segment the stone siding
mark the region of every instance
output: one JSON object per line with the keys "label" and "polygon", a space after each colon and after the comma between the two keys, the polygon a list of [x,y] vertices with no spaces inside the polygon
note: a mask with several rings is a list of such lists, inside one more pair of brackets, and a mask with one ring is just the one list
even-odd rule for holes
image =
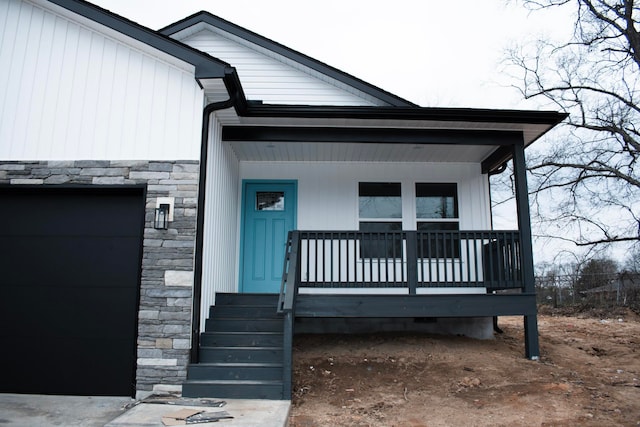
{"label": "stone siding", "polygon": [[[0,161],[0,184],[23,185],[107,185],[111,186],[140,184],[147,185],[145,222],[138,320],[138,335],[136,385],[137,395],[141,396],[153,390],[163,390],[168,387],[177,388],[186,377],[190,349],[194,260],[199,172],[199,161],[61,161],[15,162]],[[153,224],[157,197],[175,197],[174,217],[167,230],[155,230]]]}

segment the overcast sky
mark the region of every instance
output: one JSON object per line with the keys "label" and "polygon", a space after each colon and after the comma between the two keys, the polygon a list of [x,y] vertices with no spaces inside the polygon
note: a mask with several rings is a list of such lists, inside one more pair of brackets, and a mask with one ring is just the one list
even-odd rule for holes
{"label": "overcast sky", "polygon": [[502,72],[501,60],[507,47],[533,39],[542,34],[558,36],[571,30],[571,22],[558,11],[531,13],[520,5],[504,0],[466,0],[446,1],[424,0],[326,0],[320,1],[284,0],[91,0],[97,5],[153,29],[158,29],[199,11],[204,10],[317,59],[422,106],[437,107],[535,108],[534,104],[524,103],[514,89],[506,87],[509,81]]}

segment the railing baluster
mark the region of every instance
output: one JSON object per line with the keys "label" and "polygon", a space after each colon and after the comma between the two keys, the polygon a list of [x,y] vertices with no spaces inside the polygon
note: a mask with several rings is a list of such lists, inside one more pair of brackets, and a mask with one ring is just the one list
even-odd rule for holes
{"label": "railing baluster", "polygon": [[331,284],[331,287],[335,287],[334,272],[334,233],[327,233],[329,245],[329,280]]}
{"label": "railing baluster", "polygon": [[[467,232],[464,234],[467,236],[465,241],[466,249],[465,253],[466,257],[466,276],[467,282],[471,282],[471,265],[470,250],[470,246],[473,241],[471,233]],[[461,261],[462,263],[462,259],[461,257]]]}
{"label": "railing baluster", "polygon": [[[350,265],[349,260],[351,259],[350,252],[350,246],[349,233],[347,233],[346,236],[346,245],[345,249],[346,257],[345,262],[346,276],[346,280],[349,284],[351,275],[350,274]],[[355,257],[355,254],[351,256]]]}
{"label": "railing baluster", "polygon": [[516,273],[517,266],[516,242],[515,238],[514,233],[509,233],[510,237],[511,259],[510,274],[511,286],[514,288],[517,282]]}
{"label": "railing baluster", "polygon": [[342,241],[341,237],[338,233],[337,236],[337,268],[337,277],[336,282],[338,286],[342,280],[342,267],[341,263],[342,253]]}
{"label": "railing baluster", "polygon": [[464,275],[462,269],[462,233],[459,231],[456,233],[458,237],[457,238],[456,248],[458,252],[458,258],[457,256],[458,264],[458,278],[455,280],[458,282],[458,286],[462,286],[462,283],[465,282],[464,277]]}
{"label": "railing baluster", "polygon": [[[479,274],[478,265],[481,260],[482,250],[481,251],[482,245],[482,233],[480,233],[478,239],[478,233],[473,232],[474,238],[473,253],[474,259],[474,279],[477,284],[479,281]],[[480,248],[480,252],[479,249],[477,249]]]}
{"label": "railing baluster", "polygon": [[489,279],[492,284],[496,282],[495,274],[497,266],[494,260],[494,240],[490,234],[488,236],[488,242],[486,246],[487,253],[488,257],[489,275]]}
{"label": "railing baluster", "polygon": [[505,276],[505,247],[504,242],[505,244],[503,233],[497,233],[498,243],[497,245],[498,249],[497,253],[498,257],[498,263],[499,267],[498,271],[499,277],[499,284],[502,288],[504,286]]}

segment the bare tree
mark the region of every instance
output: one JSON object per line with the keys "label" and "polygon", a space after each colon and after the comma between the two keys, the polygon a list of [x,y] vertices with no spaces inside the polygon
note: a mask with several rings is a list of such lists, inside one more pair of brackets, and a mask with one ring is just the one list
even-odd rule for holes
{"label": "bare tree", "polygon": [[578,245],[592,248],[619,242],[640,242],[640,178],[637,165],[640,149],[640,35],[638,28],[640,9],[630,0],[521,0],[525,5],[533,9],[561,7],[574,7],[575,16],[571,40],[561,43],[539,40],[532,46],[510,50],[509,59],[519,79],[517,86],[525,98],[542,100],[569,114],[563,129],[548,138],[543,151],[533,152],[528,159],[535,226],[546,235],[569,240]]}
{"label": "bare tree", "polygon": [[617,263],[613,260],[605,258],[599,259],[592,259],[585,263],[580,270],[578,279],[575,287],[576,291],[580,292],[609,285],[615,281],[617,277],[618,269]]}
{"label": "bare tree", "polygon": [[624,270],[630,273],[636,274],[640,274],[640,247],[636,247],[629,251],[623,265],[623,270]]}

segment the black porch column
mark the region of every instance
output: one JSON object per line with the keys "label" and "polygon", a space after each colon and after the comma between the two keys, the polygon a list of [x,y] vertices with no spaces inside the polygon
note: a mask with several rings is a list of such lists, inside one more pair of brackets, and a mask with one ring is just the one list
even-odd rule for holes
{"label": "black porch column", "polygon": [[[518,220],[518,226],[520,234],[522,257],[522,272],[524,284],[524,293],[531,294],[535,294],[534,270],[533,258],[531,224],[526,173],[526,167],[524,149],[524,142],[513,145],[513,161],[515,185],[515,191]],[[538,338],[537,315],[537,308],[533,307],[533,315],[524,316],[525,348],[525,356],[530,359],[534,360],[538,360],[540,355]]]}

